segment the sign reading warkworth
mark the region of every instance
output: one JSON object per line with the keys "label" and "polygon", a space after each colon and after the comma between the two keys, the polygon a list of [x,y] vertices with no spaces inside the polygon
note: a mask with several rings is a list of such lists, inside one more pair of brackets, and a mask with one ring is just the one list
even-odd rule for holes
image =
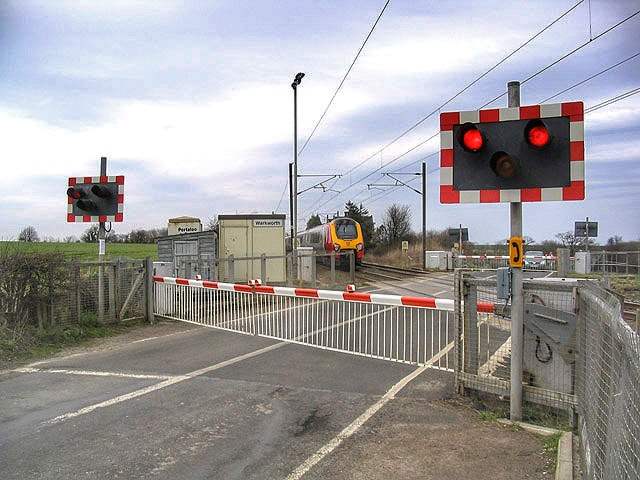
{"label": "sign reading warkworth", "polygon": [[253,219],[253,226],[256,227],[280,227],[284,226],[284,221],[281,219]]}

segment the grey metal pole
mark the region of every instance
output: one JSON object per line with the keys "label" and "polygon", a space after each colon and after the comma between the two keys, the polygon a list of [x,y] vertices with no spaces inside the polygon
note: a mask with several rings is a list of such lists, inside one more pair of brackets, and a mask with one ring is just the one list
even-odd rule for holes
{"label": "grey metal pole", "polygon": [[294,92],[294,151],[293,174],[293,194],[292,192],[293,200],[293,228],[292,233],[293,235],[292,240],[292,251],[294,270],[294,275],[296,275],[295,271],[295,267],[297,263],[296,253],[297,241],[296,243],[297,237],[297,182],[298,177],[297,162],[298,153],[297,150],[297,85],[294,81],[292,85]]}
{"label": "grey metal pole", "polygon": [[[98,317],[100,322],[104,322],[104,292],[103,283],[104,269],[102,265],[100,265],[98,270]],[[100,264],[105,261],[105,254],[106,244],[105,246],[106,233],[105,222],[99,222],[98,239],[98,248],[99,246],[98,259]],[[100,162],[100,176],[106,176],[107,168],[107,157],[101,157]]]}
{"label": "grey metal pole", "polygon": [[585,251],[588,252],[589,250],[589,218],[588,216],[586,217],[585,228],[586,234],[585,247]]}
{"label": "grey metal pole", "polygon": [[422,268],[426,269],[427,256],[426,252],[427,244],[426,236],[427,226],[427,179],[426,162],[422,162],[422,191],[423,201],[422,236]]}
{"label": "grey metal pole", "polygon": [[290,230],[291,248],[293,249],[294,230],[293,209],[294,209],[293,202],[293,163],[289,163],[289,180],[290,194],[289,203],[290,219],[289,217],[290,223]]}
{"label": "grey metal pole", "polygon": [[[99,222],[99,230],[98,234],[99,242],[99,260],[100,262],[104,261],[105,254],[104,253],[105,246],[104,245],[106,234],[105,222]],[[100,176],[107,176],[107,157],[101,157],[100,170]]]}
{"label": "grey metal pole", "polygon": [[[510,420],[515,421],[522,421],[522,416],[523,336],[524,299],[523,292],[523,276],[522,267],[512,267],[512,300],[511,323],[511,358],[510,381]],[[510,221],[511,237],[522,237],[522,202],[510,202]],[[520,82],[513,81],[508,83],[508,107],[520,107]]]}

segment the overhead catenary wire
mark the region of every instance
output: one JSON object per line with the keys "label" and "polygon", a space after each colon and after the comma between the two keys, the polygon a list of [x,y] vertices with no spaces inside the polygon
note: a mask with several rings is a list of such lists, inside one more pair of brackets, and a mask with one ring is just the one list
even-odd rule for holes
{"label": "overhead catenary wire", "polygon": [[[342,174],[345,177],[366,163],[380,154],[389,147],[407,135],[434,115],[441,111],[444,107],[453,101],[509,59],[519,51],[533,41],[558,22],[578,7],[585,0],[581,0],[575,4],[527,40],[526,41],[464,87],[459,91],[417,122],[411,126],[375,152]],[[386,167],[390,163],[387,163],[359,180],[348,185],[321,205],[321,207],[332,201],[343,193],[367,178]],[[416,146],[400,156],[394,158],[391,163],[397,160],[411,151],[415,150]],[[425,143],[421,142],[418,146]]]}
{"label": "overhead catenary wire", "polygon": [[344,84],[347,78],[376,27],[390,2],[390,0],[387,0],[370,30],[363,42],[356,55],[329,102],[309,136],[299,151],[298,155],[302,154],[308,144],[327,113],[334,100]]}
{"label": "overhead catenary wire", "polygon": [[552,99],[557,97],[575,88],[584,84],[597,77],[614,69],[639,56],[640,52],[639,52],[603,70],[579,82],[574,84],[551,96],[546,98],[539,102],[542,104],[547,102]]}
{"label": "overhead catenary wire", "polygon": [[[536,72],[525,79],[521,84],[530,80],[538,76],[580,50],[594,41],[602,37],[616,28],[638,15],[640,11],[635,12],[579,46]],[[319,206],[323,206],[332,201],[344,192],[401,158],[409,152],[427,142],[422,142],[409,150],[388,162],[368,175],[350,184],[339,193],[335,195]],[[431,116],[441,110],[441,106],[408,129],[395,139],[384,147],[376,152],[373,156],[368,157],[366,161],[383,151],[383,150],[409,132]],[[583,2],[579,2],[568,10],[520,47],[513,52],[514,53],[521,49],[523,46],[531,42],[531,40],[557,22]],[[502,93],[479,108],[482,109],[505,95],[507,93]],[[444,106],[462,93],[469,87],[466,87],[442,105]],[[605,72],[637,56],[637,54],[605,70]],[[484,74],[468,85],[470,86],[487,74]],[[490,69],[489,72],[505,60],[503,60]],[[353,167],[349,172],[354,171]],[[365,162],[361,162],[360,165]]]}
{"label": "overhead catenary wire", "polygon": [[[594,41],[598,39],[612,31],[636,16],[636,15],[640,14],[640,9],[594,37],[583,43],[569,52],[531,75],[520,82],[521,86],[525,84],[561,62],[590,44]],[[480,109],[481,109],[491,104],[506,95],[505,91],[491,100],[481,106]]]}
{"label": "overhead catenary wire", "polygon": [[444,107],[456,99],[465,92],[512,57],[518,52],[578,7],[585,0],[581,0],[539,31],[514,50],[508,54],[498,62],[476,78],[432,111],[397,136],[357,165],[353,167],[344,174],[347,175],[358,168],[365,163],[380,154],[389,147],[414,130],[434,115],[441,111]]}
{"label": "overhead catenary wire", "polygon": [[[298,152],[300,156],[309,143],[328,111],[334,100],[337,96],[364,48],[387,8],[391,0],[387,0],[362,44],[355,56],[352,62],[326,107],[309,136]],[[276,208],[276,212],[279,209],[287,189],[288,184],[285,183],[284,189]]]}
{"label": "overhead catenary wire", "polygon": [[[603,101],[584,110],[584,114],[586,115],[600,109],[640,93],[640,87],[638,87]],[[369,198],[369,201],[374,202],[384,197],[389,195],[398,188],[394,186],[389,189]],[[441,152],[437,151],[428,155],[401,168],[407,168],[427,158],[438,155]],[[439,165],[428,171],[427,175],[437,172],[440,168]],[[358,193],[351,201],[356,201],[362,193]],[[406,183],[410,183],[412,180]]]}
{"label": "overhead catenary wire", "polygon": [[[522,48],[580,5],[582,1],[577,3],[518,48],[486,72],[478,77],[459,92],[419,121],[414,124],[381,148],[361,162],[347,171],[343,176],[347,175],[381,153],[390,146],[405,136],[438,112],[449,103],[455,99]],[[530,81],[579,51],[594,41],[599,39],[638,15],[640,11],[636,11],[620,21],[594,37],[590,34],[590,40],[580,45],[568,53],[529,76],[522,83]],[[361,178],[352,182],[338,193],[318,206],[322,207],[333,201],[346,191],[402,158],[438,134],[436,133],[427,140],[420,143]],[[547,99],[553,98],[617,67],[637,57],[640,53],[637,53],[569,87]],[[640,89],[635,89],[607,100],[586,110],[585,113],[604,107],[640,92]],[[505,95],[503,93],[481,106],[480,110]],[[388,191],[379,196],[384,196],[392,192]],[[437,171],[439,167],[430,172]],[[437,151],[431,155],[437,155]]]}
{"label": "overhead catenary wire", "polygon": [[585,109],[584,113],[587,114],[610,105],[617,102],[637,94],[640,93],[640,87],[638,87],[629,91],[606,100],[589,108]]}

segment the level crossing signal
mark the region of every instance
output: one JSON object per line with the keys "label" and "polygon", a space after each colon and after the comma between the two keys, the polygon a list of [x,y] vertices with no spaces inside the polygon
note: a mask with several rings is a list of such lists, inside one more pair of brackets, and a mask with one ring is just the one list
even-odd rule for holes
{"label": "level crossing signal", "polygon": [[67,192],[68,201],[67,222],[123,222],[124,184],[124,176],[100,176],[98,177],[70,177]]}
{"label": "level crossing signal", "polygon": [[558,104],[542,105],[463,112],[441,113],[441,203],[471,203],[516,202],[556,200],[584,200],[584,130],[582,101]]}

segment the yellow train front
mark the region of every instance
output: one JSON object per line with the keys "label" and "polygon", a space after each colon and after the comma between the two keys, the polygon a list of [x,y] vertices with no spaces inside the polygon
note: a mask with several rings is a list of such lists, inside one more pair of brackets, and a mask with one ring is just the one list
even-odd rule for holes
{"label": "yellow train front", "polygon": [[[349,266],[349,255],[341,255],[339,254],[351,251],[355,251],[356,264],[360,265],[364,256],[364,240],[361,227],[359,223],[351,218],[342,217],[336,218],[325,224],[317,226],[299,234],[300,242],[301,246],[313,247],[316,254],[331,254],[331,252],[336,252],[336,264],[346,268]],[[330,257],[326,256],[324,258],[328,261]]]}

